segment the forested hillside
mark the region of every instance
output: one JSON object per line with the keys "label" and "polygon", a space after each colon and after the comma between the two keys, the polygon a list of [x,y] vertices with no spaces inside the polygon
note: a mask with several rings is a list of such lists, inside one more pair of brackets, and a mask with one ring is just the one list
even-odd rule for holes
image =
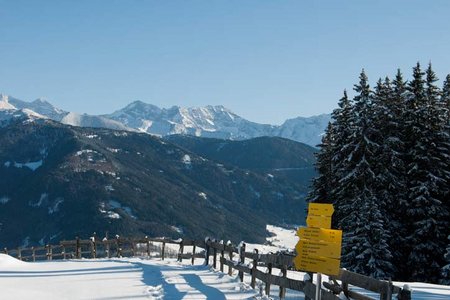
{"label": "forested hillside", "polygon": [[[259,173],[230,164],[224,165],[197,155],[166,141],[147,134],[96,128],[73,127],[40,118],[32,119],[23,116],[11,121],[0,129],[0,244],[4,247],[30,246],[39,244],[54,243],[60,240],[89,235],[95,231],[99,234],[139,235],[200,238],[207,236],[220,239],[255,241],[264,241],[266,236],[266,224],[287,223],[300,223],[304,221],[305,193],[294,188],[285,180]],[[297,155],[301,160],[302,152]]]}

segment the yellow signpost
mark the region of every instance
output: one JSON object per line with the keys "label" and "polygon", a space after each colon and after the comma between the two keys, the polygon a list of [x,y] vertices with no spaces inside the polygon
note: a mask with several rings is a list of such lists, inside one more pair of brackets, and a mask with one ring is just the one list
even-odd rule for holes
{"label": "yellow signpost", "polygon": [[306,221],[308,227],[325,228],[330,229],[331,227],[331,217],[325,216],[317,216],[313,215],[309,216],[308,214]]}
{"label": "yellow signpost", "polygon": [[323,216],[327,216],[331,217],[334,212],[334,208],[332,204],[311,203],[310,203],[308,207],[308,215]]}
{"label": "yellow signpost", "polygon": [[297,235],[302,239],[315,240],[333,243],[341,243],[342,237],[342,231],[340,230],[327,229],[319,228],[304,227],[300,227],[297,232]]}
{"label": "yellow signpost", "polygon": [[322,256],[326,257],[339,259],[341,255],[341,243],[331,243],[320,241],[309,240],[301,239],[297,244],[295,249],[299,255],[306,256],[312,255],[315,256]]}
{"label": "yellow signpost", "polygon": [[322,273],[330,275],[339,275],[340,260],[338,259],[324,257],[316,256],[309,256],[305,257],[301,256],[295,256],[294,263],[297,269],[309,271],[311,272]]}
{"label": "yellow signpost", "polygon": [[300,239],[295,248],[297,255],[294,260],[295,267],[300,270],[318,273],[318,278],[321,278],[320,274],[339,275],[341,250],[342,230],[335,230],[331,229],[331,217],[334,212],[332,204],[309,203],[308,214],[306,222],[308,227],[303,227],[298,229],[297,234]]}

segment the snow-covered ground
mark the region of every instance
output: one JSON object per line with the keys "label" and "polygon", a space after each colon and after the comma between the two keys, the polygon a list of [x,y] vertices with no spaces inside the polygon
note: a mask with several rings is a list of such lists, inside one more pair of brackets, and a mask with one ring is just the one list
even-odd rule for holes
{"label": "snow-covered ground", "polygon": [[[260,283],[255,291],[248,286],[250,276],[246,276],[246,283],[240,283],[235,274],[229,276],[202,265],[203,260],[197,259],[195,265],[191,266],[188,260],[181,263],[171,259],[164,260],[140,258],[100,259],[93,260],[87,259],[28,263],[19,261],[7,255],[0,254],[0,299],[116,299],[265,299],[269,299],[261,294]],[[297,241],[294,231],[269,226],[267,230],[275,234],[270,239],[271,246],[249,244],[247,249],[259,248],[260,252],[275,251],[279,249],[292,249]],[[413,291],[413,299],[428,299],[437,300],[450,299],[450,286],[444,286],[419,283],[408,283]],[[302,294],[288,290],[287,299],[304,299]],[[271,299],[278,299],[278,287],[272,286]],[[289,272],[288,277],[302,278],[305,274],[298,272]],[[404,283],[393,283],[402,287]]]}
{"label": "snow-covered ground", "polygon": [[0,299],[142,299],[251,299],[256,293],[245,284],[239,283],[237,279],[212,270],[208,267],[199,265],[193,266],[178,263],[173,260],[164,261],[135,258],[107,260],[103,259],[93,260],[79,260],[27,263],[21,262],[0,253]]}

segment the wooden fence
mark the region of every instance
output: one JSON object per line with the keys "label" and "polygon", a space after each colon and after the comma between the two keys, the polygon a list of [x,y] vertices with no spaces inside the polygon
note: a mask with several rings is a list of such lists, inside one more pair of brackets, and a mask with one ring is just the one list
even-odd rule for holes
{"label": "wooden fence", "polygon": [[[256,289],[256,280],[263,282],[266,295],[270,295],[272,284],[279,287],[279,296],[282,300],[286,294],[286,289],[301,291],[306,295],[305,299],[315,299],[316,286],[312,281],[312,273],[310,273],[309,280],[301,280],[288,277],[288,272],[296,272],[293,264],[294,254],[290,253],[260,254],[256,249],[252,252],[246,252],[246,246],[244,242],[237,246],[222,243],[208,239],[201,241],[182,239],[174,240],[166,238],[127,238],[117,237],[113,239],[97,240],[95,236],[90,239],[84,240],[77,237],[75,240],[61,241],[59,245],[48,245],[40,247],[20,248],[9,250],[5,248],[3,252],[24,261],[31,261],[61,259],[101,258],[142,256],[149,257],[158,257],[163,260],[167,257],[176,258],[180,261],[188,258],[193,265],[196,257],[205,259],[205,264],[209,265],[212,256],[212,267],[224,273],[226,265],[228,274],[232,275],[235,269],[241,281],[244,281],[244,273],[251,277],[250,282],[251,287]],[[375,299],[352,290],[353,286],[379,294],[379,300],[392,300],[394,295],[401,300],[411,300],[411,292],[407,289],[403,289],[394,285],[389,281],[379,280],[342,269],[338,276],[330,276],[330,282],[323,282],[324,288],[321,289],[321,300],[339,300],[338,294],[342,292],[350,299],[363,300],[370,300]],[[167,244],[177,245],[178,251],[168,249]],[[279,275],[275,275],[277,270]]]}

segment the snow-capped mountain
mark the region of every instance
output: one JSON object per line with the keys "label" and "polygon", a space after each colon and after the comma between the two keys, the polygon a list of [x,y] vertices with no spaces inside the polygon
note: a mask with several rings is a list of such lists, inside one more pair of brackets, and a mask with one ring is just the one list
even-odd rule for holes
{"label": "snow-capped mountain", "polygon": [[9,98],[9,103],[11,103],[16,109],[29,110],[56,121],[60,121],[68,112],[62,110],[54,106],[45,100],[41,98],[39,98],[31,102],[24,101],[11,97],[5,96]]}
{"label": "snow-capped mountain", "polygon": [[269,135],[274,126],[255,123],[244,119],[222,106],[217,106],[195,107],[185,108],[174,106],[168,109],[162,109],[156,106],[139,101],[135,101],[124,108],[106,116],[138,130],[152,134],[162,136],[174,134],[185,134],[206,137],[210,137],[226,139],[245,139],[258,136]]}
{"label": "snow-capped mountain", "polygon": [[43,119],[47,118],[47,117],[27,108],[20,109],[11,103],[17,100],[6,95],[0,94],[0,127],[1,127],[9,123],[11,119],[16,118],[26,118],[32,120],[37,118],[41,118]]}
{"label": "snow-capped mountain", "polygon": [[74,126],[83,127],[106,128],[117,130],[122,130],[135,131],[134,129],[130,128],[119,122],[105,117],[74,113],[75,112],[70,112],[65,115],[60,121],[61,123]]}
{"label": "snow-capped mountain", "polygon": [[38,99],[31,102],[27,102],[4,95],[0,95],[0,114],[14,116],[11,111],[24,113],[36,117],[48,118],[68,125],[84,127],[94,127],[143,132],[159,136],[165,136],[175,134],[184,134],[202,137],[210,137],[224,139],[240,140],[264,136],[278,136],[305,143],[312,146],[320,144],[321,137],[330,119],[330,114],[325,114],[307,118],[301,117],[290,119],[280,126],[256,123],[245,119],[222,106],[191,107],[187,108],[176,106],[169,108],[160,108],[154,105],[138,101],[133,102],[125,107],[110,114],[100,116],[74,113],[62,110],[42,99]]}
{"label": "snow-capped mountain", "polygon": [[222,106],[217,106],[195,107],[185,108],[174,106],[168,109],[162,109],[154,105],[148,104],[141,101],[135,101],[124,108],[113,113],[105,116],[120,122],[132,128],[155,135],[164,136],[174,134],[185,134],[197,136],[239,140],[263,136],[277,136],[299,141],[314,146],[320,143],[321,137],[330,119],[330,114],[325,114],[307,118],[301,117],[290,119],[280,126],[261,124],[249,121],[237,115],[228,109]]}
{"label": "snow-capped mountain", "polygon": [[320,115],[306,118],[304,117],[298,117],[293,119],[289,119],[284,122],[281,126],[277,127],[273,135],[286,138],[293,140],[300,141],[304,143],[315,147],[321,142],[321,138],[323,134],[326,127],[331,120],[331,114],[322,114]]}
{"label": "snow-capped mountain", "polygon": [[47,118],[69,125],[83,127],[87,127],[106,128],[118,130],[123,130],[134,131],[134,129],[128,127],[117,121],[102,116],[74,113],[76,112],[68,112],[60,109],[54,106],[46,100],[39,98],[31,102],[28,102],[15,98],[6,95],[0,94],[0,121],[5,122],[11,118],[16,117],[20,117]]}
{"label": "snow-capped mountain", "polygon": [[0,95],[0,110],[16,110],[17,108],[9,102],[9,96],[1,94]]}

